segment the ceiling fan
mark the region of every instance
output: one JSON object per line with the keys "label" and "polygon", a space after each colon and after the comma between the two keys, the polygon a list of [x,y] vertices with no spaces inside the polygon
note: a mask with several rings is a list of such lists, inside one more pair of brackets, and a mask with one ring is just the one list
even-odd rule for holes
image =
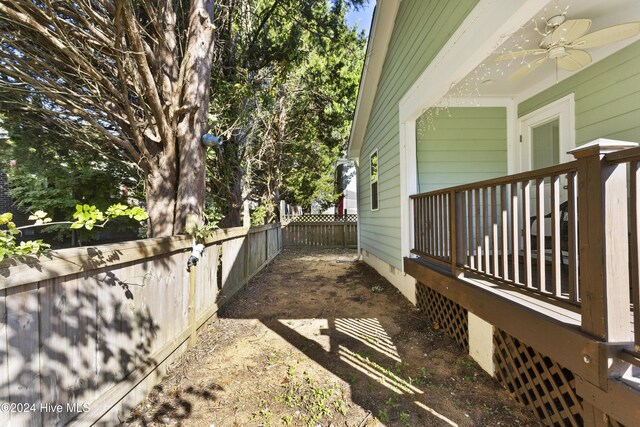
{"label": "ceiling fan", "polygon": [[509,52],[496,57],[496,61],[506,61],[529,56],[544,56],[524,66],[509,76],[508,81],[515,81],[527,75],[539,67],[549,59],[555,60],[558,68],[569,71],[576,71],[592,62],[591,54],[582,49],[587,49],[601,46],[623,40],[640,34],[640,22],[627,23],[606,28],[587,34],[592,21],[588,19],[565,20],[564,14],[550,18],[547,22],[545,34],[540,43],[540,47],[536,49],[521,50]]}

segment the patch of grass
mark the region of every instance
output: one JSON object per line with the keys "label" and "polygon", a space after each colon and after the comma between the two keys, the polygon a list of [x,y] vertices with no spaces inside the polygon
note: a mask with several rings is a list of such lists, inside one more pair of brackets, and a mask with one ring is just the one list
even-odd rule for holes
{"label": "patch of grass", "polygon": [[371,287],[371,291],[374,293],[380,293],[384,292],[384,287],[383,287],[380,285],[375,285]]}
{"label": "patch of grass", "polygon": [[386,408],[384,409],[380,409],[377,414],[376,417],[380,422],[384,423],[388,422],[390,418],[387,410]]}
{"label": "patch of grass", "polygon": [[283,425],[288,426],[292,424],[293,420],[293,416],[289,415],[286,415],[281,418]]}
{"label": "patch of grass", "polygon": [[364,335],[363,338],[363,340],[371,344],[377,344],[378,342],[378,340],[374,338],[369,336],[370,335]]}
{"label": "patch of grass", "polygon": [[471,359],[461,358],[462,359],[458,359],[458,363],[463,366],[470,367],[476,367],[477,365],[477,363]]}
{"label": "patch of grass", "polygon": [[408,364],[406,362],[402,361],[398,361],[397,363],[396,361],[394,368],[394,372],[399,375],[403,375],[407,369],[408,368]]}
{"label": "patch of grass", "polygon": [[399,421],[405,425],[408,426],[410,425],[410,416],[409,414],[405,412],[401,412],[399,415]]}
{"label": "patch of grass", "polygon": [[392,396],[390,397],[384,401],[384,404],[389,407],[395,408],[395,407],[399,406],[399,404],[394,396]]}

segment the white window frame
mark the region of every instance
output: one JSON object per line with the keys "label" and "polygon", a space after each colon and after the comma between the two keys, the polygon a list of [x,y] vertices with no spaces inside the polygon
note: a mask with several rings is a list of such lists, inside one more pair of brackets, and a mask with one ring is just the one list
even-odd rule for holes
{"label": "white window frame", "polygon": [[[370,153],[369,158],[369,176],[370,198],[370,205],[371,211],[380,211],[380,159],[378,147]],[[372,163],[372,159],[375,154],[377,161],[377,179],[374,181],[372,179],[372,169],[371,167]],[[376,184],[376,194],[377,206],[375,209],[373,206],[373,186],[374,182]]]}

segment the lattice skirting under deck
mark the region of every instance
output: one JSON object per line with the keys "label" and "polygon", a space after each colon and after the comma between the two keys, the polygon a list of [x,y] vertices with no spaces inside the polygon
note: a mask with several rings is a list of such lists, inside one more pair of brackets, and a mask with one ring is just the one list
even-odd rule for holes
{"label": "lattice skirting under deck", "polygon": [[576,395],[574,376],[572,372],[501,330],[496,328],[494,335],[494,358],[497,379],[515,398],[526,406],[547,426],[583,426],[581,399]]}
{"label": "lattice skirting under deck", "polygon": [[466,309],[440,294],[419,281],[416,286],[416,292],[417,306],[432,322],[436,323],[466,351],[469,352],[468,323],[468,317]]}

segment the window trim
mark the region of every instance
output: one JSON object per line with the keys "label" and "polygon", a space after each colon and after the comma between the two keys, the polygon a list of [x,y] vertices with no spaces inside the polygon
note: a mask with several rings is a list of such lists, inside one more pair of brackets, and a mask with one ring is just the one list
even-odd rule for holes
{"label": "window trim", "polygon": [[[371,211],[380,211],[380,159],[379,152],[378,148],[373,149],[369,156],[369,178],[370,200],[370,205]],[[372,159],[375,155],[377,159],[377,177],[375,181],[372,178]],[[377,207],[375,208],[373,207],[373,203],[374,199],[373,196],[373,185],[376,184],[376,193]]]}

